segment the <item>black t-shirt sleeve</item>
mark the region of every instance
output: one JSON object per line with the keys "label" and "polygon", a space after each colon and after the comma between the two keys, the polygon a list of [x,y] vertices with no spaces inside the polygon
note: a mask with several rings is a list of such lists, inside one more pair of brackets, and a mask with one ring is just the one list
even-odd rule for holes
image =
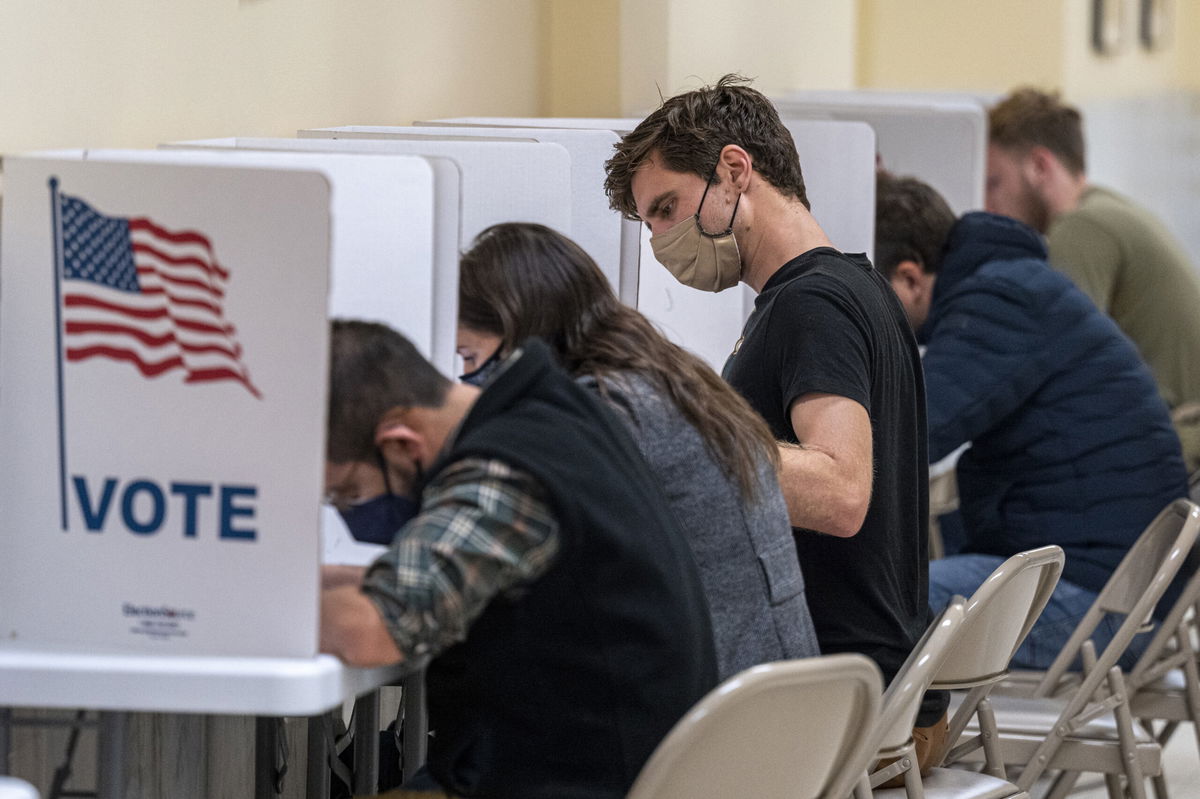
{"label": "black t-shirt sleeve", "polygon": [[815,393],[833,394],[851,399],[871,411],[870,355],[867,334],[855,318],[855,311],[839,298],[837,291],[811,280],[812,285],[790,287],[773,308],[768,338],[783,403],[782,412],[787,416],[794,402],[805,395]]}

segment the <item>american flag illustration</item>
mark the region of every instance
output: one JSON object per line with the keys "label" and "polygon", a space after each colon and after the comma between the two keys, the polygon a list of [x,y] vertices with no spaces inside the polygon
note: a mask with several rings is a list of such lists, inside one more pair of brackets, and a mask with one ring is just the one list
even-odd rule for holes
{"label": "american flag illustration", "polygon": [[231,273],[219,263],[209,238],[196,231],[171,231],[144,217],[113,217],[102,214],[77,197],[57,193],[60,216],[59,240],[62,262],[63,351],[67,361],[106,358],[131,364],[147,379],[180,369],[186,383],[237,381],[258,399],[262,395],[250,379],[234,326],[225,319],[223,305]]}

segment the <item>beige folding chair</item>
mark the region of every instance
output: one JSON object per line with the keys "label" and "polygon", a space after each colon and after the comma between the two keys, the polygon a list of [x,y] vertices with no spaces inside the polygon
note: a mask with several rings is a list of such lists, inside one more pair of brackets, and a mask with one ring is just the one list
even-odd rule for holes
{"label": "beige folding chair", "polygon": [[959,741],[968,724],[982,716],[984,722],[976,726],[990,732],[995,728],[988,695],[1007,675],[1010,661],[1041,614],[1057,584],[1063,568],[1064,554],[1060,547],[1052,545],[1016,554],[1000,565],[975,592],[968,602],[963,627],[932,683],[932,688],[968,693],[959,696],[948,728],[947,742],[959,742],[944,755],[943,764],[952,764],[971,752],[982,749],[985,772],[1001,779],[1008,778],[993,735],[978,734]]}
{"label": "beige folding chair", "polygon": [[[1144,776],[1161,774],[1161,747],[1147,731],[1133,721],[1124,677],[1117,662],[1137,633],[1144,630],[1154,608],[1191,549],[1200,530],[1200,508],[1187,500],[1176,500],[1156,517],[1133,545],[1058,656],[1028,697],[994,693],[989,698],[995,724],[994,731],[976,717],[963,734],[972,735],[994,735],[998,743],[996,755],[1005,763],[1024,767],[1016,783],[1026,792],[1048,770],[1061,772],[1046,799],[1060,799],[1070,791],[1081,772],[1103,772],[1111,796],[1120,797],[1126,789],[1136,799],[1145,797]],[[1109,645],[1098,657],[1089,638],[1108,613],[1125,617]],[[1081,660],[1085,669],[1076,684],[1064,679],[1075,660]],[[977,751],[965,754],[964,760],[987,760]]]}
{"label": "beige folding chair", "polygon": [[[1155,738],[1164,747],[1182,722],[1191,722],[1200,748],[1200,670],[1197,666],[1197,648],[1195,638],[1196,603],[1200,600],[1200,570],[1189,580],[1136,664],[1126,679],[1130,698],[1131,712]],[[1157,799],[1166,799],[1168,794],[1165,778],[1158,774],[1153,779]],[[1154,722],[1164,722],[1156,732]]]}
{"label": "beige folding chair", "polygon": [[870,797],[872,788],[902,774],[905,787],[874,790],[876,799],[939,797],[959,799],[1028,799],[1028,794],[1004,779],[987,774],[935,769],[923,780],[916,760],[912,731],[922,698],[964,629],[967,601],[956,596],[929,628],[892,681],[884,697],[879,727],[875,738],[876,758],[887,765],[876,768],[867,778],[868,786],[859,781],[855,794],[858,799]]}
{"label": "beige folding chair", "polygon": [[871,753],[870,738],[861,732],[874,726],[879,709],[882,680],[877,666],[863,655],[845,654],[763,664],[734,675],[704,697],[678,722],[649,758],[628,795],[628,799],[724,799],[743,796],[765,799],[843,799],[850,793]]}

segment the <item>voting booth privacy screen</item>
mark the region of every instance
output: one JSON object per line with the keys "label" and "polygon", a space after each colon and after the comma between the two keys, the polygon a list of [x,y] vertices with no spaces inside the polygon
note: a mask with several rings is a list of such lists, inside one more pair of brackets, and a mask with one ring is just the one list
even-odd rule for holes
{"label": "voting booth privacy screen", "polygon": [[0,647],[69,651],[311,657],[317,649],[318,588],[317,557],[326,396],[330,189],[326,176],[307,170],[106,163],[43,157],[6,159],[0,268],[0,449],[7,459],[0,487],[5,558],[0,559]]}
{"label": "voting booth privacy screen", "polygon": [[[498,140],[520,140],[560,144],[570,155],[571,228],[562,232],[571,236],[595,261],[618,293],[622,270],[622,216],[609,208],[607,197],[602,190],[605,176],[604,163],[611,156],[619,138],[612,130],[512,128],[470,128],[471,133]],[[298,131],[300,138],[410,140],[437,138],[455,138],[465,130],[460,127],[428,127],[343,126],[339,127]],[[632,267],[636,269],[636,252],[635,248]]]}

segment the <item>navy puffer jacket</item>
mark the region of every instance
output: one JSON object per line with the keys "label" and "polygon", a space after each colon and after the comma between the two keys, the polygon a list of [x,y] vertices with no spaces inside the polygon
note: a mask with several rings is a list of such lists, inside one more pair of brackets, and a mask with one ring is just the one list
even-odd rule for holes
{"label": "navy puffer jacket", "polygon": [[1153,379],[1130,340],[1071,281],[1048,266],[1043,241],[1032,229],[1010,218],[975,212],[962,217],[951,232],[933,294],[929,318],[918,335],[927,348],[923,363],[926,374],[931,461],[939,460],[967,441],[974,442],[958,463],[959,498],[968,542],[964,551],[1005,556],[1053,542],[1066,552],[1064,579],[1098,592],[1140,532],[1167,503],[1186,494],[1186,474],[1177,437]]}

